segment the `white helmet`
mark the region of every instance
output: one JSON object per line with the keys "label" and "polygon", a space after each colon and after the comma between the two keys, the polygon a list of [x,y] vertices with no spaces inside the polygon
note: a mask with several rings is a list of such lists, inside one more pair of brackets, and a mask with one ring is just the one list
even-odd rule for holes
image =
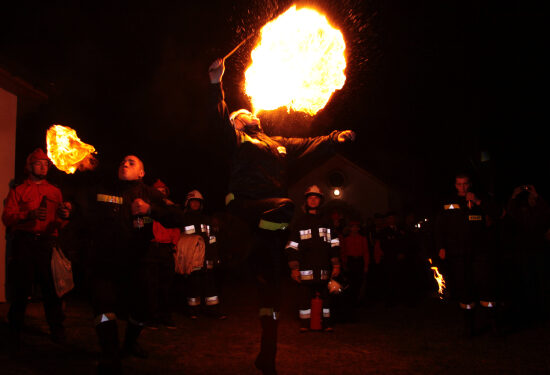
{"label": "white helmet", "polygon": [[233,127],[235,126],[234,120],[241,114],[252,114],[249,110],[245,109],[239,109],[239,110],[232,112],[229,117],[230,122]]}
{"label": "white helmet", "polygon": [[312,185],[308,187],[304,193],[304,195],[306,198],[310,195],[316,195],[320,197],[320,198],[324,198],[324,195],[317,185]]}
{"label": "white helmet", "polygon": [[201,201],[201,207],[202,205],[202,201],[203,203],[204,199],[201,193],[197,190],[192,190],[187,194],[185,203],[185,207],[187,207],[190,200],[195,199],[196,199]]}

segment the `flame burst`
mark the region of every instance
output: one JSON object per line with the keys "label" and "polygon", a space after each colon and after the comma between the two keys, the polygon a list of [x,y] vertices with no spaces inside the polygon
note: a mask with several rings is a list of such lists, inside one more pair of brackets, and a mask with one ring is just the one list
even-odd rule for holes
{"label": "flame burst", "polygon": [[52,125],[47,131],[46,139],[47,145],[47,154],[50,159],[57,168],[69,174],[73,174],[78,169],[93,169],[96,161],[91,154],[96,153],[94,146],[81,142],[74,129],[60,125]]}
{"label": "flame burst", "polygon": [[325,17],[313,9],[303,8],[298,10],[293,5],[289,10],[264,26],[261,30],[261,41],[251,53],[252,63],[245,72],[245,92],[250,98],[255,113],[264,110],[271,110],[284,107],[313,115],[325,106],[334,91],[342,88],[346,79],[344,72],[346,65],[344,52],[346,47],[342,33],[330,25]]}
{"label": "flame burst", "polygon": [[[439,272],[438,267],[434,266],[433,266],[429,269],[433,270],[434,278],[437,282],[439,287],[438,291],[440,299],[443,299],[446,287],[445,284],[445,280],[442,274]],[[432,264],[432,260],[428,258],[429,263]]]}

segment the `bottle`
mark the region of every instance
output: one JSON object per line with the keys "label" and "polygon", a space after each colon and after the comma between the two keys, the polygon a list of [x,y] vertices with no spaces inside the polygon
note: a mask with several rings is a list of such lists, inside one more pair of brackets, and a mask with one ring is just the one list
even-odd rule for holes
{"label": "bottle", "polygon": [[144,226],[144,221],[142,216],[135,216],[133,221],[133,225],[134,229],[142,229]]}
{"label": "bottle", "polygon": [[[41,202],[39,206],[39,211],[46,211],[47,209],[47,197],[45,196],[43,196]],[[43,221],[46,219],[45,216],[38,215],[38,220]]]}

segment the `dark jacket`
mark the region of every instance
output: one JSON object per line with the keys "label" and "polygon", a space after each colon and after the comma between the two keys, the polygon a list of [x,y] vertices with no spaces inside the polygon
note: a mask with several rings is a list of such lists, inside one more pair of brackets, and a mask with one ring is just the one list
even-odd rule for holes
{"label": "dark jacket", "polygon": [[464,256],[474,256],[487,253],[490,249],[490,233],[488,228],[486,209],[484,205],[478,206],[472,203],[472,208],[468,208],[468,203],[465,198],[457,195],[444,202],[442,209],[436,220],[435,234],[436,246],[436,250],[444,248],[446,251],[446,256],[450,258]]}
{"label": "dark jacket", "polygon": [[253,199],[260,199],[274,197],[286,197],[288,188],[287,165],[295,160],[302,158],[313,153],[329,153],[333,151],[333,145],[337,143],[338,131],[333,131],[330,135],[311,138],[288,138],[276,136],[269,136],[261,130],[247,133],[239,130],[235,130],[231,125],[221,83],[211,85],[211,100],[216,109],[212,111],[217,115],[212,121],[215,133],[222,136],[227,150],[232,156],[229,190],[236,198]]}
{"label": "dark jacket", "polygon": [[[159,191],[146,185],[141,181],[122,181],[118,180],[112,184],[103,184],[90,189],[87,204],[84,208],[87,225],[86,226],[89,243],[89,259],[92,265],[107,263],[118,263],[123,264],[137,262],[145,253],[153,237],[153,219],[168,227],[179,227],[182,222],[183,211],[166,205]],[[151,212],[149,216],[135,217],[131,212],[131,204],[136,198],[140,198],[151,205]]]}
{"label": "dark jacket", "polygon": [[[289,262],[294,261],[298,261],[302,281],[312,281],[329,280],[332,266],[331,258],[339,258],[339,253],[340,245],[338,237],[334,236],[329,224],[321,215],[307,214],[303,214],[297,218],[292,224],[290,228],[290,237],[285,249]],[[312,271],[309,279],[307,271]]]}

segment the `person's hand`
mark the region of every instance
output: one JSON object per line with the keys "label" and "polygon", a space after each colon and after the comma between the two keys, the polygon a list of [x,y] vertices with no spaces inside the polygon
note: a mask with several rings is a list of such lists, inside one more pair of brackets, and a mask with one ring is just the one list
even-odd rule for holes
{"label": "person's hand", "polygon": [[165,198],[163,199],[165,204],[169,206],[175,206],[175,203],[167,198]]}
{"label": "person's hand", "polygon": [[46,220],[47,212],[47,211],[46,207],[40,207],[36,209],[29,211],[27,215],[27,219],[32,220],[37,220],[42,221]]}
{"label": "person's hand", "polygon": [[536,199],[538,197],[538,193],[537,193],[535,188],[534,185],[526,185],[527,190],[532,198]]}
{"label": "person's hand", "polygon": [[334,278],[339,276],[341,271],[340,266],[341,265],[333,265],[331,274],[331,278]]}
{"label": "person's hand", "polygon": [[481,204],[481,200],[480,200],[476,197],[474,193],[470,192],[467,192],[465,196],[466,201],[472,201],[474,204],[479,205]]}
{"label": "person's hand", "polygon": [[224,64],[224,60],[220,58],[218,58],[211,64],[208,70],[211,84],[215,84],[221,82],[224,72],[225,68]]}
{"label": "person's hand", "polygon": [[298,269],[291,269],[291,278],[298,283],[301,283],[300,274],[300,273]]}
{"label": "person's hand", "polygon": [[146,215],[150,213],[150,205],[140,198],[138,198],[133,201],[131,205],[131,209],[132,215]]}
{"label": "person's hand", "polygon": [[354,131],[350,130],[344,130],[338,134],[337,141],[340,143],[350,142],[355,140],[356,135]]}
{"label": "person's hand", "polygon": [[57,215],[61,218],[64,219],[68,219],[72,210],[72,204],[69,202],[64,202],[58,207],[57,211]]}
{"label": "person's hand", "polygon": [[438,254],[440,259],[443,260],[445,259],[446,255],[446,250],[443,248],[439,250],[439,254]]}

